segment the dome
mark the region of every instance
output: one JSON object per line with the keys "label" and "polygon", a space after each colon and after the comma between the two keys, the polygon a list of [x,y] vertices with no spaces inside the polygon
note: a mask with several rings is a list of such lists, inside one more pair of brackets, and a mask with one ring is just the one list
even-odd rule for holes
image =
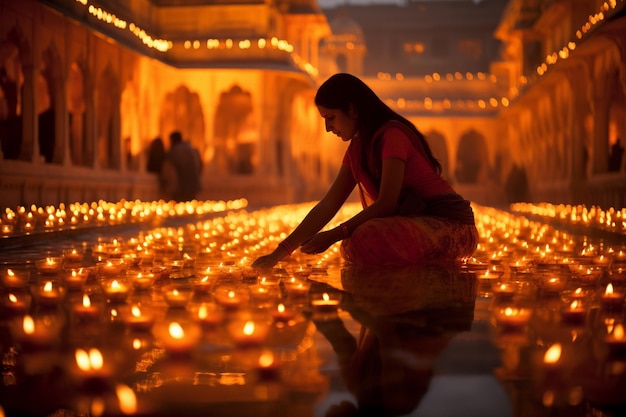
{"label": "dome", "polygon": [[334,37],[341,38],[348,38],[357,41],[362,42],[364,38],[363,31],[360,25],[352,19],[344,14],[340,14],[330,21],[329,24]]}

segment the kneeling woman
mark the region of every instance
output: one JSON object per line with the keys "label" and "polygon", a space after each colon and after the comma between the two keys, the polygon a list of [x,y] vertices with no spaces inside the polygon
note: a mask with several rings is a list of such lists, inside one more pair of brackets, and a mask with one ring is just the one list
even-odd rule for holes
{"label": "kneeling woman", "polygon": [[[441,166],[434,156],[423,134],[409,121],[391,109],[361,80],[349,74],[341,73],[332,76],[321,85],[316,94],[315,103],[328,131],[332,131],[344,141],[350,142],[337,177],[326,194],[311,210],[299,225],[273,252],[254,260],[252,267],[270,268],[299,248],[303,253],[314,254],[323,252],[336,242],[342,239],[342,254],[349,263],[384,266],[398,266],[455,260],[470,256],[477,247],[478,235],[470,203],[459,195],[441,175]],[[335,215],[356,187],[359,189],[363,210],[336,228],[319,232]]]}

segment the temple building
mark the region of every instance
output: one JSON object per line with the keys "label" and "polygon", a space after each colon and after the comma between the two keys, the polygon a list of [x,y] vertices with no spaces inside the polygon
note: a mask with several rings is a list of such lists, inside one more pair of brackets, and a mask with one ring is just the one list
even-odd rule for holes
{"label": "temple building", "polygon": [[146,170],[148,148],[157,136],[169,146],[169,134],[176,129],[201,153],[204,164],[201,198],[222,199],[245,197],[257,206],[317,199],[329,185],[338,169],[345,144],[325,131],[312,99],[318,85],[334,72],[347,71],[361,77],[392,107],[413,121],[428,137],[448,179],[467,199],[496,206],[522,200],[623,206],[626,193],[623,142],[626,131],[626,66],[624,0],[409,1],[403,4],[344,5],[323,9],[313,0],[246,1],[161,0],[111,1],[67,0],[0,0],[0,206],[58,204],[62,202],[131,199],[154,200],[160,198],[158,176]]}

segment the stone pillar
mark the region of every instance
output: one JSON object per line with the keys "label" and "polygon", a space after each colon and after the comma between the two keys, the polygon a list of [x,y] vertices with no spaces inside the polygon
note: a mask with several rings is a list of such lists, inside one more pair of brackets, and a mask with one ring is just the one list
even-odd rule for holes
{"label": "stone pillar", "polygon": [[22,142],[20,160],[25,160],[39,163],[39,146],[37,138],[37,126],[36,95],[36,79],[34,73],[34,69],[35,65],[28,64],[22,66],[24,81],[22,92],[22,99],[23,103],[22,108],[23,112],[22,117]]}
{"label": "stone pillar", "polygon": [[609,155],[608,136],[609,110],[609,103],[606,96],[599,91],[595,91],[594,100],[593,112],[594,120],[593,154],[592,167],[592,172],[595,174],[608,172],[608,159]]}

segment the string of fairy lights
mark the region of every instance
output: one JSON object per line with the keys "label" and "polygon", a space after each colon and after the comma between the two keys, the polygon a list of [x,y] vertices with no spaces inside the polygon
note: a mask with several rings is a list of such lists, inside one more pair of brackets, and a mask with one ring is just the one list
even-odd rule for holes
{"label": "string of fairy lights", "polygon": [[[549,69],[560,61],[568,59],[579,43],[599,24],[608,18],[624,0],[607,0],[601,4],[595,13],[589,15],[587,20],[574,33],[572,39],[560,48],[548,54],[542,63],[537,66],[535,75],[530,79],[524,75],[520,76],[517,85],[510,88],[508,96],[469,100],[435,99],[428,97],[418,100],[402,98],[387,100],[387,104],[402,109],[422,109],[436,111],[452,109],[479,109],[483,110],[509,106],[511,101],[520,95],[523,89],[547,74]],[[251,50],[276,49],[290,55],[297,66],[310,75],[317,76],[319,70],[296,53],[293,46],[288,41],[272,37],[273,38],[245,39],[236,40],[231,38],[219,39],[213,38],[202,41],[198,39],[181,41],[179,45],[185,49],[199,49],[203,46],[210,50]],[[129,23],[110,12],[85,0],[74,0],[85,7],[90,14],[99,20],[121,30],[128,30],[149,48],[165,53],[179,44],[169,40],[155,38],[133,22]],[[456,72],[445,74],[434,73],[423,77],[427,83],[486,80],[497,83],[497,77],[493,74]],[[377,76],[378,80],[402,81],[406,78],[404,74],[398,73],[394,75],[380,71]]]}

